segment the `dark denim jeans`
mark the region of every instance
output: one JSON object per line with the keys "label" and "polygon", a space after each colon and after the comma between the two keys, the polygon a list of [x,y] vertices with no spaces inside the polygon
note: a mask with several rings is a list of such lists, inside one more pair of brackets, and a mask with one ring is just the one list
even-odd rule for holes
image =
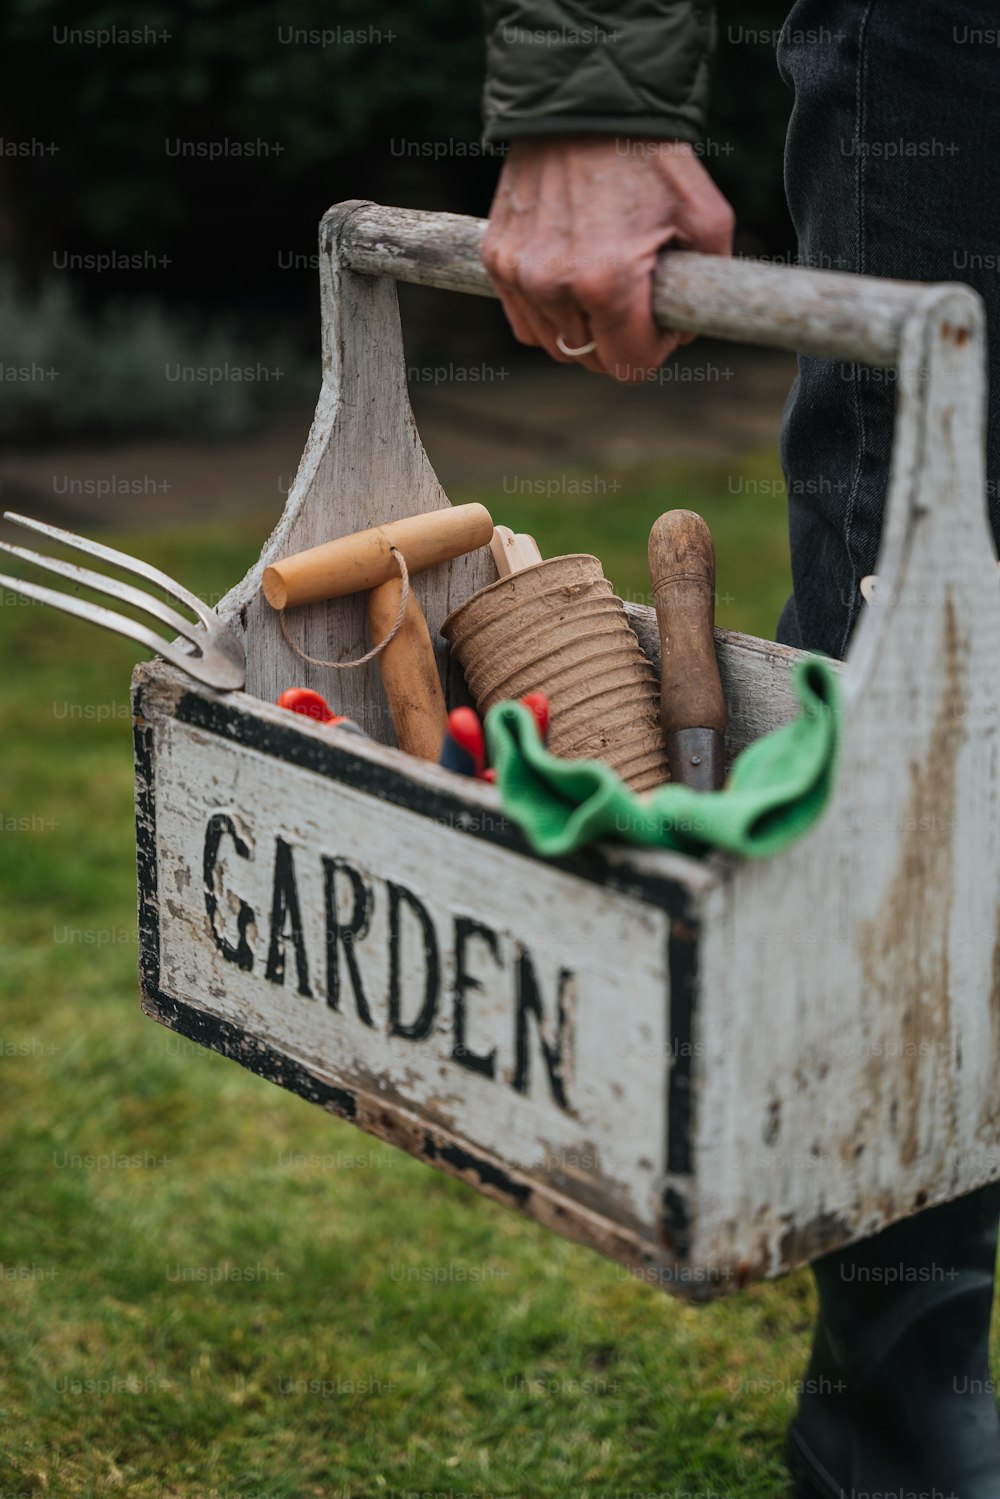
{"label": "dark denim jeans", "polygon": [[[995,538],[1000,531],[1000,8],[987,0],[797,0],[783,31],[778,63],[795,96],[786,149],[786,188],[803,265],[921,281],[962,281],[975,287],[985,299],[990,330],[991,386],[987,464],[990,513]],[[875,572],[892,444],[895,392],[894,373],[804,357],[785,414],[781,453],[788,487],[793,591],[779,623],[778,640],[842,658],[862,604],[858,588],[862,576]]]}

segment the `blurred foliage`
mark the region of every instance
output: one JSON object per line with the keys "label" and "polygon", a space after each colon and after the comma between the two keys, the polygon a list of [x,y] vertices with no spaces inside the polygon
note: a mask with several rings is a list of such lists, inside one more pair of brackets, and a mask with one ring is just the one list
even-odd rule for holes
{"label": "blurred foliage", "polygon": [[45,281],[36,295],[25,298],[7,278],[0,278],[0,325],[3,329],[4,402],[0,403],[0,438],[11,437],[22,447],[38,440],[166,435],[208,438],[237,436],[253,430],[262,416],[293,403],[303,405],[313,393],[316,374],[302,362],[288,361],[288,350],[270,355],[261,346],[249,351],[227,327],[217,324],[202,328],[168,314],[154,302],[128,306],[112,303],[99,312],[85,312],[67,282]]}
{"label": "blurred foliage", "polygon": [[[0,155],[0,214],[22,275],[41,275],[56,249],[167,250],[170,269],[128,277],[128,286],[165,298],[248,304],[262,317],[298,302],[312,311],[316,270],[307,263],[292,268],[278,264],[283,251],[296,251],[307,262],[319,216],[328,203],[351,196],[481,214],[487,211],[499,161],[478,151],[483,58],[480,5],[446,0],[286,0],[277,8],[251,0],[153,0],[139,8],[122,0],[8,0],[0,15],[0,130],[5,142],[54,142],[52,155]],[[749,250],[784,251],[788,243],[779,169],[789,97],[777,76],[772,45],[746,43],[747,32],[777,30],[787,9],[784,0],[765,0],[746,6],[723,0],[711,136],[730,152],[707,160],[737,207]],[[117,30],[140,33],[146,40],[99,45],[78,36]],[[176,154],[178,141],[225,147],[223,159]],[[422,147],[447,140],[456,144],[439,159],[420,154]],[[104,300],[107,281],[84,276],[90,295]],[[231,154],[249,144],[257,154]]]}
{"label": "blurred foliage", "polygon": [[[173,271],[158,278],[168,296],[172,283],[211,294],[241,290],[241,268],[253,260],[274,268],[274,250],[282,246],[313,250],[318,216],[337,197],[369,195],[395,161],[393,143],[454,137],[476,146],[479,132],[481,25],[477,7],[436,0],[389,0],[376,8],[362,0],[285,0],[280,8],[233,0],[179,0],[137,8],[123,0],[10,0],[0,19],[0,54],[4,59],[0,123],[4,139],[54,141],[56,154],[7,160],[22,269],[45,263],[50,246],[110,244],[123,251],[170,245],[176,256]],[[72,40],[73,34],[103,29],[148,30],[146,42],[100,46]],[[223,159],[178,154],[178,141],[226,150]],[[260,285],[260,263],[250,281]]]}

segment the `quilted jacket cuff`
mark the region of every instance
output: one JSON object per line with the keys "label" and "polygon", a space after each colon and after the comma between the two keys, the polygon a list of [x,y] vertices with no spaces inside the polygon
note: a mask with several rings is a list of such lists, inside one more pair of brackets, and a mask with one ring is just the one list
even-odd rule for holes
{"label": "quilted jacket cuff", "polygon": [[704,133],[711,59],[714,42],[714,5],[702,0],[592,0],[584,7],[578,0],[485,0],[487,35],[487,74],[484,95],[485,139],[493,143],[526,136],[578,133],[700,141]]}

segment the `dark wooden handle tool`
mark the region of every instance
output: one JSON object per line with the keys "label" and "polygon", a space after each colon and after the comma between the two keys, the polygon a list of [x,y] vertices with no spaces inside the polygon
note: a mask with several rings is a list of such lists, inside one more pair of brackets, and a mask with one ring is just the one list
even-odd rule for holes
{"label": "dark wooden handle tool", "polygon": [[686,510],[672,510],[662,515],[654,524],[649,537],[649,569],[661,643],[661,718],[673,780],[699,790],[719,790],[724,780],[725,701],[716,658],[714,640],[715,556],[711,532],[701,516]]}

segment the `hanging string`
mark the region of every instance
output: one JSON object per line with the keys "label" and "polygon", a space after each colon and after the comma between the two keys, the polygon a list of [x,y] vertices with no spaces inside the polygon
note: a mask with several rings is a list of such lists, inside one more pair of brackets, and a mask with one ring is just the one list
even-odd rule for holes
{"label": "hanging string", "polygon": [[403,624],[410,592],[409,574],[403,554],[394,545],[389,549],[398,566],[402,582],[402,588],[399,608],[395,622],[386,636],[366,653],[357,659],[346,661],[328,661],[313,657],[302,650],[291,637],[288,631],[284,609],[279,610],[279,624],[286,642],[294,653],[308,663],[326,668],[339,669],[350,669],[362,666],[372,660],[392,642]]}

